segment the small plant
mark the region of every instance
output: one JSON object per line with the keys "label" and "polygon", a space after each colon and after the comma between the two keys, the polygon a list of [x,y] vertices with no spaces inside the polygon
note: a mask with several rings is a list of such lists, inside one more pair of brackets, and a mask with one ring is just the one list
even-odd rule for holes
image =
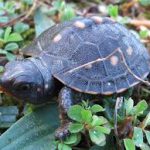
{"label": "small plant", "polygon": [[21,41],[23,40],[22,36],[18,33],[16,32],[12,32],[12,28],[11,27],[7,27],[4,32],[3,30],[0,31],[4,33],[2,35],[1,33],[0,40],[0,54],[5,55],[6,55],[6,56],[8,60],[12,60],[16,57],[15,56],[12,52],[18,49],[19,47],[20,46],[16,43]]}
{"label": "small plant", "polygon": [[[112,120],[107,120],[104,116],[105,109],[101,106],[97,104],[90,106],[85,101],[84,103],[84,100],[82,105],[75,105],[70,108],[68,112],[68,117],[74,121],[70,124],[69,130],[71,134],[63,141],[57,141],[57,146],[59,150],[70,150],[75,146],[79,144],[83,139],[81,138],[82,136],[86,137],[88,148],[91,148],[92,145],[103,146],[106,144],[108,144],[106,140],[106,134],[110,134],[108,135],[111,136],[110,133],[111,129],[116,130],[114,125],[115,123],[114,119]],[[134,101],[130,98],[125,100],[122,106],[124,114],[119,112],[117,118],[118,118],[117,125],[118,135],[113,134],[111,138],[115,138],[117,135],[119,139],[119,141],[123,141],[125,149],[128,150],[135,150],[136,147],[141,148],[141,150],[145,148],[150,148],[148,144],[150,144],[150,132],[146,129],[149,124],[150,126],[150,113],[148,113],[143,121],[140,121],[144,114],[144,113],[148,107],[148,105],[145,100],[140,101],[135,107],[134,105]]]}
{"label": "small plant", "polygon": [[8,22],[10,18],[12,18],[15,14],[14,15],[16,8],[16,6],[14,1],[8,1],[6,2],[0,1],[0,23],[7,23]]}
{"label": "small plant", "polygon": [[150,6],[150,1],[148,0],[139,0],[140,4],[144,6]]}
{"label": "small plant", "polygon": [[150,30],[143,26],[140,28],[139,34],[142,39],[148,38],[150,35]]}
{"label": "small plant", "polygon": [[[62,148],[76,145],[80,142],[81,136],[82,134],[86,136],[90,141],[88,141],[89,147],[91,144],[91,142],[99,146],[104,146],[106,143],[106,134],[110,134],[110,132],[111,130],[108,122],[107,119],[100,115],[101,116],[96,115],[96,113],[100,113],[104,111],[105,111],[103,107],[99,105],[96,104],[92,106],[87,106],[89,105],[85,102],[83,102],[83,105],[75,105],[70,108],[68,112],[68,114],[69,118],[73,120],[69,128],[71,135],[69,138],[62,143],[62,140],[58,145],[58,149],[61,150],[66,150]],[[71,147],[70,148],[71,150]]]}
{"label": "small plant", "polygon": [[53,2],[53,6],[48,12],[49,15],[53,15],[58,13],[59,19],[62,21],[70,20],[71,18],[75,17],[75,12],[73,7],[75,6],[71,4],[67,4],[65,1],[59,0],[58,0]]}
{"label": "small plant", "polygon": [[110,17],[114,19],[118,22],[122,24],[127,24],[130,20],[130,18],[126,16],[124,16],[124,17],[119,15],[119,7],[116,5],[109,5],[107,8],[108,13]]}
{"label": "small plant", "polygon": [[[4,56],[5,57],[10,61],[15,59],[16,55],[15,55],[18,50],[21,46],[21,44],[20,42],[24,40],[24,35],[25,31],[29,30],[29,25],[26,23],[20,22],[16,22],[14,25],[12,24],[11,23],[13,19],[17,18],[17,15],[19,15],[19,11],[22,10],[18,8],[15,1],[9,1],[3,2],[5,1],[0,1],[0,26],[1,24],[0,33],[0,55]],[[7,25],[8,23],[8,27]],[[10,27],[9,25],[10,23]]]}
{"label": "small plant", "polygon": [[116,5],[109,5],[108,8],[108,12],[111,17],[116,19],[118,16],[118,6]]}
{"label": "small plant", "polygon": [[[146,149],[150,149],[149,145],[147,144],[150,144],[150,131],[149,131],[145,128],[148,127],[150,124],[150,113],[148,113],[143,121],[139,121],[141,120],[140,118],[146,110],[148,107],[148,105],[145,100],[140,101],[136,106],[133,106],[134,102],[131,98],[130,99],[125,101],[125,104],[126,116],[129,116],[133,118],[133,134],[132,138],[125,138],[124,140],[124,144],[126,148],[126,150],[135,150],[135,147],[139,147],[141,150]],[[144,142],[148,141],[147,142],[147,143]],[[145,133],[145,137],[144,135]]]}

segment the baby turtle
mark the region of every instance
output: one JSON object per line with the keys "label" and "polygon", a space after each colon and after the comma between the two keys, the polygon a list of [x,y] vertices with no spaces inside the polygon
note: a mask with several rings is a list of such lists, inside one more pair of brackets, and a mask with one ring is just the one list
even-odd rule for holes
{"label": "baby turtle", "polygon": [[68,109],[75,104],[86,98],[89,99],[91,95],[111,95],[115,93],[120,93],[134,86],[146,78],[150,71],[150,58],[146,49],[136,37],[127,29],[122,25],[109,18],[102,18],[98,16],[93,16],[91,17],[74,19],[74,20],[56,25],[47,30],[38,37],[33,43],[23,50],[27,55],[31,55],[32,57],[22,60],[18,60],[10,62],[5,66],[5,72],[1,79],[1,86],[4,91],[25,102],[29,102],[35,104],[43,103],[51,99],[59,88],[61,82],[63,86],[58,95],[60,109],[61,127],[56,132],[56,137],[61,139],[68,134],[67,128],[69,121],[66,114]]}

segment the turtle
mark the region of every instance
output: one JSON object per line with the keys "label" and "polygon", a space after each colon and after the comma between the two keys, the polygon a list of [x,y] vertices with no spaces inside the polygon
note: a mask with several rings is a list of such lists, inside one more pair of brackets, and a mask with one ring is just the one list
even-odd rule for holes
{"label": "turtle", "polygon": [[5,71],[1,77],[0,84],[3,91],[10,94],[23,102],[28,102],[34,104],[41,104],[51,100],[54,95],[57,95],[59,104],[61,124],[55,133],[56,138],[61,139],[67,136],[69,132],[68,130],[68,126],[71,122],[67,116],[67,112],[70,107],[80,102],[84,99],[92,100],[94,96],[99,97],[105,95],[105,96],[122,93],[125,91],[141,82],[144,82],[150,71],[150,57],[148,51],[138,38],[123,25],[108,17],[92,16],[87,17],[80,17],[53,26],[45,31],[27,47],[23,49],[23,54],[30,56],[21,60],[16,60],[9,62],[5,65]]}

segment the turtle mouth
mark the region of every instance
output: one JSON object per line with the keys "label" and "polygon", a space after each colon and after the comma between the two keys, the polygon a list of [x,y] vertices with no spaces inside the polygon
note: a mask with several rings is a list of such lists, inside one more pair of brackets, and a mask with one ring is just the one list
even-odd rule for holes
{"label": "turtle mouth", "polygon": [[0,87],[0,93],[4,93],[5,90],[4,89],[1,85]]}
{"label": "turtle mouth", "polygon": [[15,96],[11,93],[7,91],[4,87],[0,86],[0,93],[4,93],[9,96],[16,98],[16,96]]}
{"label": "turtle mouth", "polygon": [[9,96],[14,97],[16,97],[8,91],[3,85],[2,79],[0,79],[0,93],[4,93]]}

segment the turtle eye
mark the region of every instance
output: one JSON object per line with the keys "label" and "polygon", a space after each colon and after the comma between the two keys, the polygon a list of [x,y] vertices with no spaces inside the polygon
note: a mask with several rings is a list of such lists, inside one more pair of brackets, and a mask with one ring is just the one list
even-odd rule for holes
{"label": "turtle eye", "polygon": [[29,90],[30,89],[30,85],[28,84],[19,84],[21,85],[17,85],[15,88],[15,90],[19,91],[23,91],[24,92]]}
{"label": "turtle eye", "polygon": [[30,89],[30,85],[29,84],[25,84],[20,86],[20,90],[25,91],[29,90]]}

